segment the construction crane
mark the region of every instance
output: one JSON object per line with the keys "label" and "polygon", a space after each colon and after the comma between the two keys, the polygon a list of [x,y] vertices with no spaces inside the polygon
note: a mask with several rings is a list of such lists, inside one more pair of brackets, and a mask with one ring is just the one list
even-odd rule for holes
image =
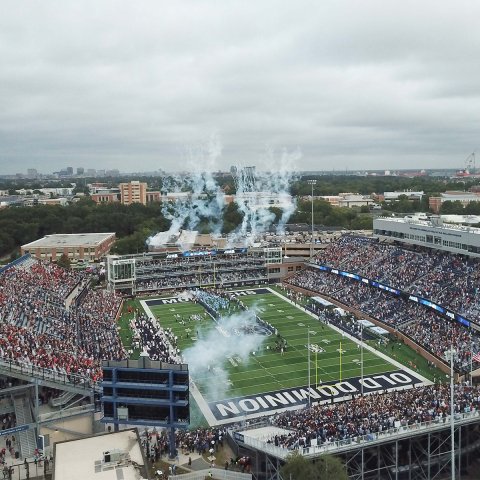
{"label": "construction crane", "polygon": [[456,176],[459,177],[466,177],[476,173],[476,165],[475,152],[470,153],[465,160],[463,169],[456,172]]}

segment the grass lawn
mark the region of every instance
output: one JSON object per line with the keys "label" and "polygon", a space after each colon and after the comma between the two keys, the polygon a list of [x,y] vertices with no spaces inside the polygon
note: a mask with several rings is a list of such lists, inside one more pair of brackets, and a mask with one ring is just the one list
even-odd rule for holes
{"label": "grass lawn", "polygon": [[[360,358],[361,351],[356,343],[349,340],[336,331],[274,293],[241,296],[241,301],[249,308],[255,308],[258,316],[278,329],[279,336],[266,336],[254,355],[249,351],[241,358],[235,352],[227,353],[217,361],[222,370],[227,372],[228,382],[223,376],[218,382],[215,368],[210,372],[194,373],[192,377],[205,400],[210,402],[277,391],[288,388],[308,386],[308,336],[310,341],[310,380],[313,385],[361,376]],[[209,335],[214,336],[220,346],[225,339],[217,325],[199,304],[186,302],[151,306],[150,310],[156,317],[163,328],[171,328],[178,338],[178,346],[182,352],[196,345]],[[380,346],[374,341],[368,341],[372,347],[408,367],[417,366],[417,372],[431,380],[441,380],[444,376],[438,369],[430,367],[427,361],[411,348],[397,341],[392,341],[386,346]],[[128,308],[141,309],[140,299],[125,301],[122,317],[119,321],[119,331],[123,344],[131,351],[130,358],[138,358],[140,351],[132,348],[132,334],[129,323],[135,312],[128,312]],[[364,348],[364,376],[377,375],[390,371],[395,371],[399,368]],[[191,394],[191,429],[208,425],[199,406]],[[280,338],[288,344],[283,355],[275,347]],[[315,346],[319,348],[318,354],[311,350]],[[245,337],[237,336],[240,345]],[[208,362],[209,352],[202,361]],[[272,289],[280,294],[284,292],[280,289]],[[179,315],[184,322],[179,323]],[[342,353],[340,361],[340,342]]]}
{"label": "grass lawn", "polygon": [[378,343],[372,340],[368,342],[371,346],[387,355],[402,364],[412,369],[412,363],[417,367],[416,371],[425,377],[432,381],[443,381],[445,378],[445,373],[436,367],[432,366],[429,366],[428,361],[418,353],[410,347],[398,341],[398,339],[390,340],[389,345],[378,345]]}
{"label": "grass lawn", "polygon": [[[320,353],[310,352],[310,376],[312,384],[342,380],[361,375],[360,358],[361,354],[358,345],[273,293],[242,296],[242,302],[247,306],[256,308],[260,317],[275,327],[288,345],[283,355],[275,350],[276,336],[267,336],[255,355],[248,354],[248,361],[240,361],[237,355],[233,357],[225,356],[222,367],[228,371],[229,383],[228,388],[219,389],[226,393],[226,398],[276,391],[283,389],[308,385],[308,336],[310,336],[310,344],[318,346]],[[189,302],[173,304],[152,306],[151,310],[164,328],[171,328],[178,338],[178,346],[183,351],[216,328],[215,321],[202,315],[204,311],[200,305]],[[364,375],[379,374],[389,371],[398,370],[395,366],[367,350],[364,350]],[[207,401],[222,400],[212,396],[212,385],[215,381],[215,375],[208,374],[193,379]],[[186,321],[185,325],[180,324],[175,315],[181,315]],[[201,321],[187,320],[193,315],[201,315]],[[223,336],[218,331],[218,342],[222,342]],[[340,362],[340,343],[342,352]],[[242,337],[238,337],[238,341],[242,342]]]}

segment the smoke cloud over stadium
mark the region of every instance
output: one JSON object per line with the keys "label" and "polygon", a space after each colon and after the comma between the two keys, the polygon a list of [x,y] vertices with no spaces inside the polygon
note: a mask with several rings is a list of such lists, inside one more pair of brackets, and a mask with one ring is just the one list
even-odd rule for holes
{"label": "smoke cloud over stadium", "polygon": [[169,239],[178,235],[181,229],[195,230],[201,222],[207,220],[211,233],[220,233],[222,226],[222,212],[225,205],[225,196],[213,177],[213,173],[216,164],[221,155],[222,145],[217,135],[213,135],[206,143],[197,146],[188,148],[186,154],[186,168],[190,173],[184,176],[176,175],[165,177],[163,181],[162,193],[184,193],[185,197],[180,196],[173,202],[162,202],[162,214],[172,223],[168,231],[159,233],[147,239],[147,245],[154,248],[165,244]]}
{"label": "smoke cloud over stadium", "polygon": [[[147,245],[151,248],[161,247],[173,239],[178,237],[182,229],[194,230],[207,224],[210,233],[221,234],[223,225],[223,213],[226,206],[226,195],[213,176],[221,157],[222,147],[219,137],[215,134],[206,142],[196,147],[187,148],[185,166],[189,173],[182,175],[170,175],[163,179],[162,195],[173,194],[177,199],[162,202],[162,214],[172,222],[168,231],[158,233],[147,240]],[[285,224],[295,210],[295,202],[289,193],[289,187],[294,177],[295,164],[302,157],[298,150],[292,153],[283,150],[278,156],[272,149],[267,149],[265,154],[260,158],[260,164],[270,170],[258,172],[255,167],[242,168],[232,167],[231,171],[235,184],[236,192],[233,200],[242,216],[242,221],[238,228],[230,235],[230,243],[239,242],[246,244],[253,242],[256,235],[269,230],[272,224],[276,223],[277,234],[283,232]]]}
{"label": "smoke cloud over stadium", "polygon": [[245,325],[251,325],[255,316],[255,308],[251,307],[247,310],[228,316],[223,316],[218,319],[216,328],[210,331],[204,336],[199,332],[199,337],[194,345],[183,353],[184,359],[189,365],[191,377],[202,380],[202,391],[206,390],[207,396],[211,398],[225,398],[226,393],[231,387],[228,372],[224,366],[225,362],[247,364],[253,356],[253,352],[258,352],[267,336],[256,333],[244,334]]}
{"label": "smoke cloud over stadium", "polygon": [[278,209],[281,213],[276,226],[277,233],[282,233],[286,223],[295,209],[295,202],[289,193],[289,187],[294,178],[294,166],[301,157],[299,150],[291,153],[284,149],[278,157],[273,149],[268,148],[259,162],[272,170],[258,173],[254,167],[249,167],[242,169],[232,169],[236,185],[236,194],[235,201],[243,217],[242,223],[232,236],[235,242],[247,237],[247,233],[251,233],[250,242],[254,239],[257,234],[267,231],[276,220],[276,216],[272,208]]}

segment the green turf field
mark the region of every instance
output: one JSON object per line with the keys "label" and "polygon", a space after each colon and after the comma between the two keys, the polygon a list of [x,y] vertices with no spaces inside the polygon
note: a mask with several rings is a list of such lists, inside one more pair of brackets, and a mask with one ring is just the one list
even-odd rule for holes
{"label": "green turf field", "polygon": [[[361,370],[360,363],[361,353],[358,345],[273,293],[241,297],[242,302],[247,306],[259,309],[259,316],[279,330],[279,335],[288,343],[283,355],[275,347],[279,339],[274,335],[266,337],[262,345],[254,355],[250,354],[247,361],[240,361],[236,358],[225,357],[223,367],[228,371],[229,381],[226,398],[276,391],[287,388],[308,385],[308,335],[314,351],[316,345],[325,351],[320,353],[310,352],[310,380],[311,384],[342,380],[360,376]],[[178,337],[178,346],[183,351],[191,346],[210,331],[215,329],[216,324],[209,316],[203,316],[204,310],[202,306],[189,302],[172,305],[162,305],[149,307],[163,328],[171,328]],[[378,374],[399,369],[367,350],[363,350],[364,375]],[[208,373],[193,380],[207,401],[219,400],[207,392],[206,384],[211,388],[216,376]],[[175,315],[181,315],[185,320],[195,314],[201,315],[202,321],[186,321],[185,325],[181,325]],[[222,335],[218,331],[218,343],[223,341]],[[240,336],[237,341],[242,341]],[[342,351],[340,355],[340,344]]]}

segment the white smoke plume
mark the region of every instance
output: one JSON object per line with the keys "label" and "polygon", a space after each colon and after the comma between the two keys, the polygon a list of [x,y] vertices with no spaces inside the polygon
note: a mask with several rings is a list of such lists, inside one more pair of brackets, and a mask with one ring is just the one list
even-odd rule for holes
{"label": "white smoke plume", "polygon": [[[162,192],[182,194],[176,202],[162,202],[162,214],[172,223],[168,231],[159,233],[147,239],[147,245],[154,248],[162,246],[178,237],[181,229],[194,230],[201,226],[207,226],[210,233],[220,234],[223,224],[223,214],[226,203],[224,193],[211,173],[218,169],[218,161],[221,156],[222,146],[218,135],[212,135],[207,142],[187,149],[185,167],[189,173],[182,175],[172,175],[164,178]],[[301,157],[299,150],[288,152],[285,148],[279,153],[268,147],[259,162],[271,171],[256,171],[255,168],[238,169],[236,177],[236,204],[243,217],[241,224],[233,233],[229,234],[229,247],[233,244],[253,244],[258,236],[269,230],[277,218],[271,207],[281,210],[276,228],[278,234],[283,233],[286,223],[296,208],[295,201],[289,193],[290,184],[295,178],[295,164]],[[244,175],[246,171],[253,172],[249,175]]]}
{"label": "white smoke plume", "polygon": [[184,195],[172,203],[168,202],[162,202],[162,213],[171,223],[169,230],[151,237],[147,241],[147,245],[154,247],[163,246],[170,238],[178,236],[181,229],[194,230],[203,222],[208,221],[208,228],[211,233],[220,233],[222,228],[223,211],[225,204],[225,197],[224,193],[217,184],[212,174],[221,155],[222,147],[218,135],[212,135],[206,143],[187,149],[185,166],[189,173],[183,176],[170,176],[163,179],[162,193],[184,193]]}
{"label": "white smoke plume", "polygon": [[267,147],[265,154],[261,158],[261,165],[275,166],[275,169],[270,171],[256,172],[253,185],[251,179],[242,175],[237,175],[237,183],[236,202],[243,215],[243,222],[231,236],[231,241],[236,242],[243,238],[249,238],[250,242],[254,242],[257,236],[269,230],[275,219],[275,215],[270,208],[274,207],[280,209],[282,213],[277,225],[277,234],[283,233],[286,223],[295,210],[296,204],[289,192],[290,184],[295,178],[294,168],[297,161],[302,157],[299,150],[289,153],[285,148],[278,156],[272,148]]}
{"label": "white smoke plume", "polygon": [[[211,330],[204,336],[200,336],[194,345],[183,352],[183,357],[189,365],[189,370],[193,378],[202,383],[202,392],[206,394],[208,398],[218,400],[226,398],[230,383],[229,373],[226,367],[229,358],[239,357],[243,366],[254,359],[253,352],[259,353],[264,341],[267,337],[259,334],[238,335],[234,333],[235,328],[239,330],[244,326],[253,322],[255,313],[254,308],[228,316],[220,317],[217,321],[217,327]],[[233,383],[232,388],[236,388]]]}

